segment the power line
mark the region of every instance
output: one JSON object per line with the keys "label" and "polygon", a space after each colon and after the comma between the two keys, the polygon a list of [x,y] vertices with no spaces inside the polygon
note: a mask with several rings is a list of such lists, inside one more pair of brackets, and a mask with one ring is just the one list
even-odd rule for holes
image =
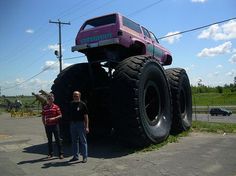
{"label": "power line", "polygon": [[[6,90],[14,88],[19,86],[27,82],[41,74],[46,71],[50,69],[50,67],[58,63],[58,61],[56,62],[43,70],[31,77],[20,83],[13,86],[7,87],[0,90]],[[79,58],[86,57],[84,56],[77,56],[75,57],[65,58],[62,60],[69,60]]]}
{"label": "power line", "polygon": [[180,32],[174,34],[168,35],[161,37],[158,38],[158,40],[159,40],[170,37],[181,34],[185,33],[190,32],[204,28],[209,27],[213,25],[222,23],[232,20],[236,19],[236,17],[232,17],[234,18],[227,19],[222,21],[216,22],[206,25],[191,29]]}
{"label": "power line", "polygon": [[57,17],[64,18],[67,16],[69,16],[71,14],[75,13],[79,11],[80,13],[80,9],[86,9],[86,6],[90,5],[91,3],[95,3],[94,2],[93,0],[89,1],[88,0],[86,1],[82,0],[74,4],[69,8],[68,9],[63,11],[59,14],[58,13]]}
{"label": "power line", "polygon": [[50,69],[51,67],[52,66],[58,63],[58,61],[56,62],[53,64],[52,64],[38,73],[31,77],[22,82],[9,87],[4,88],[1,90],[6,90],[14,88],[19,86],[27,82],[41,74],[46,71]]}
{"label": "power line", "polygon": [[158,1],[153,3],[146,6],[131,13],[126,16],[130,16],[129,17],[141,12],[149,8],[153,7],[153,6],[158,4],[162,2],[164,0],[158,0]]}
{"label": "power line", "polygon": [[[50,69],[50,67],[58,63],[58,61],[56,62],[43,70],[33,76],[18,84],[8,87],[1,89],[2,90],[6,90],[14,88],[19,86],[27,82],[41,74],[46,71]],[[86,56],[77,56],[75,57],[65,58],[62,60],[69,60],[78,58],[82,58]]]}
{"label": "power line", "polygon": [[66,58],[62,59],[65,60],[69,60],[78,58],[82,58],[86,56],[74,56],[76,57]]}
{"label": "power line", "polygon": [[79,16],[75,18],[71,19],[71,21],[75,21],[79,19],[81,19],[81,17],[84,17],[90,15],[92,13],[96,12],[100,9],[105,9],[103,8],[109,4],[113,3],[114,0],[111,0],[105,3],[101,4],[101,6],[96,7],[91,10],[89,10],[89,12],[84,13]]}

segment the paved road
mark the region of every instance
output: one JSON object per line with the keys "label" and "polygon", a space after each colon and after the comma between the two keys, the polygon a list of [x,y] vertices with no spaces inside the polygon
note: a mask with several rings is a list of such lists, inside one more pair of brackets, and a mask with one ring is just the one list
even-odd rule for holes
{"label": "paved road", "polygon": [[61,160],[55,157],[51,160],[45,160],[46,148],[46,139],[41,122],[40,118],[36,118],[14,119],[5,114],[0,116],[0,167],[1,175],[8,176],[19,176],[24,175],[29,176],[33,175],[36,176],[55,175],[59,176],[78,175],[83,176],[87,175],[98,176],[110,175],[115,176],[141,176],[145,175],[156,176],[171,175],[176,176],[180,176],[184,175],[189,176],[236,176],[236,135],[221,135],[201,133],[192,133],[190,136],[182,138],[178,143],[169,144],[158,150],[144,153],[140,152],[132,153],[128,148],[124,148],[121,144],[117,143],[112,139],[100,139],[96,141],[89,141],[89,154],[88,163],[84,164],[79,162],[75,163],[69,163],[70,155],[71,150],[69,146],[65,146],[66,158]]}
{"label": "paved road", "polygon": [[193,120],[209,121],[210,122],[221,122],[232,123],[236,123],[236,114],[233,114],[229,116],[224,116],[220,115],[216,116],[212,116],[209,114],[193,114]]}

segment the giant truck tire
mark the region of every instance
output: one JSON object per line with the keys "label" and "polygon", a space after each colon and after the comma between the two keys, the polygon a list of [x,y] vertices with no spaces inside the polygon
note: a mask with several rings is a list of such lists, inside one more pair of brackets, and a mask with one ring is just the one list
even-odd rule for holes
{"label": "giant truck tire", "polygon": [[112,115],[114,127],[121,139],[136,146],[145,146],[153,143],[157,143],[161,142],[167,138],[170,132],[172,116],[171,97],[168,82],[162,67],[157,61],[148,56],[133,56],[124,60],[117,66],[113,75],[112,88],[111,87],[112,93]]}
{"label": "giant truck tire", "polygon": [[173,110],[173,118],[171,130],[171,133],[176,134],[180,133],[180,132],[188,130],[191,126],[192,122],[192,98],[191,89],[188,77],[185,70],[181,68],[169,68],[171,69],[166,69],[166,73],[168,78],[171,89],[172,100]]}
{"label": "giant truck tire", "polygon": [[[54,81],[54,83],[51,89],[55,96],[55,103],[58,104],[61,109],[62,113],[61,126],[63,135],[65,142],[70,137],[68,113],[68,108],[69,104],[72,100],[73,91],[77,90],[81,92],[81,100],[86,103],[89,111],[90,131],[90,135],[95,135],[101,133],[107,132],[111,130],[111,123],[108,116],[109,115],[107,106],[105,106],[103,101],[106,100],[107,95],[104,95],[104,90],[103,92],[101,88],[99,92],[94,88],[99,87],[104,87],[103,83],[104,84],[109,82],[107,82],[108,77],[105,71],[100,67],[90,67],[88,63],[79,63],[81,64],[76,64],[69,67],[62,71]],[[90,72],[95,77],[91,78]]]}

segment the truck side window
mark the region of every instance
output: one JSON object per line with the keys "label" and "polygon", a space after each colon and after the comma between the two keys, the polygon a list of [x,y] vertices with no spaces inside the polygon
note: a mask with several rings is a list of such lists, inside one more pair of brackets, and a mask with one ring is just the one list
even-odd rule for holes
{"label": "truck side window", "polygon": [[151,38],[149,33],[147,29],[143,27],[142,28],[143,32],[146,37]]}
{"label": "truck side window", "polygon": [[122,20],[123,18],[122,22],[123,20],[123,25],[139,33],[143,33],[141,31],[140,25],[134,22],[123,16]]}
{"label": "truck side window", "polygon": [[152,40],[157,42],[158,44],[159,42],[153,33],[149,31],[150,35]]}

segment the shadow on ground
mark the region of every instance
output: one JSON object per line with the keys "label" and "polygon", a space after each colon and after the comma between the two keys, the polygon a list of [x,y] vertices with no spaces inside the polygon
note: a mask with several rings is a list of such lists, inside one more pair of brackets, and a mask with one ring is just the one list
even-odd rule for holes
{"label": "shadow on ground", "polygon": [[[99,139],[100,138],[94,139],[88,139],[88,149],[89,157],[94,158],[101,158],[106,159],[115,158],[123,156],[130,154],[134,152],[134,150],[130,149],[126,146],[124,146],[113,138],[111,137],[106,137]],[[47,158],[47,143],[42,143],[44,144],[40,144],[27,147],[23,149],[23,152],[28,153],[45,155],[45,157],[40,158],[31,160],[27,160],[19,162],[18,164],[36,163],[39,162],[52,161],[44,164],[44,168],[55,166],[54,167],[60,166],[64,166],[73,164],[75,163],[68,163],[68,161],[64,162],[53,162],[54,159],[58,159],[57,154],[56,146],[54,143],[54,150],[55,148],[54,155],[56,156],[49,160]],[[64,153],[64,157],[68,157],[72,156],[72,148],[70,144],[65,144],[63,145]]]}

